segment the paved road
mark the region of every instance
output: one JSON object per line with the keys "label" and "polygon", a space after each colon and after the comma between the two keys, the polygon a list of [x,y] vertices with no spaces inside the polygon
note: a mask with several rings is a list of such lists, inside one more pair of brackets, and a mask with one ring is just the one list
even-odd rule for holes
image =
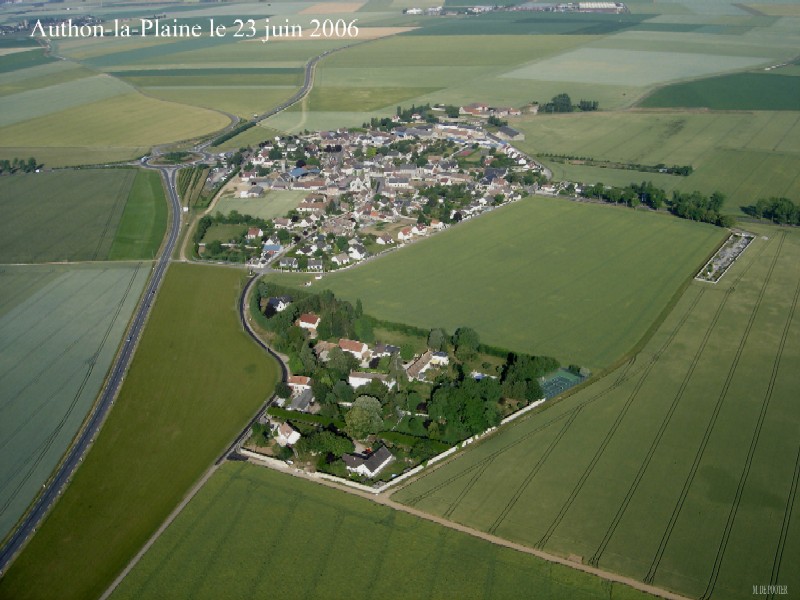
{"label": "paved road", "polygon": [[58,498],[82,461],[111,407],[120,387],[135,350],[136,345],[143,329],[155,295],[161,283],[180,230],[180,206],[175,186],[175,168],[158,168],[166,182],[170,201],[171,224],[166,241],[154,267],[153,272],[121,348],[103,389],[82,431],[42,493],[0,551],[0,575],[4,573],[9,564],[21,549]]}

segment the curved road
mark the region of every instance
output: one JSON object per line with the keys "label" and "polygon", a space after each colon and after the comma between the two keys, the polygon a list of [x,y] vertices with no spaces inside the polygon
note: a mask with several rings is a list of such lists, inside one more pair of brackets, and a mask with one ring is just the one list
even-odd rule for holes
{"label": "curved road", "polygon": [[[180,233],[181,217],[181,206],[176,187],[176,172],[183,167],[171,166],[155,166],[148,164],[149,158],[142,161],[143,167],[160,170],[168,191],[171,220],[168,234],[127,334],[98,399],[78,436],[51,478],[17,527],[7,539],[0,552],[0,577],[6,570],[57,500],[82,461],[104,421],[116,397],[132,358],[157,291],[161,284]],[[338,49],[326,50],[306,63],[303,87],[287,101],[256,118],[258,123],[300,101],[309,92],[313,84],[314,68],[321,59]],[[283,360],[261,341],[255,334],[245,319],[245,299],[256,278],[252,278],[245,287],[240,303],[240,318],[245,329],[257,343],[278,360],[282,370],[282,380],[286,382],[287,370]],[[239,444],[249,429],[252,421],[248,426],[219,460],[217,465]],[[205,151],[211,141],[207,141],[195,147],[195,151],[203,154],[206,159],[211,155]],[[228,128],[234,127],[237,123],[232,123]],[[261,410],[254,420],[261,415]]]}

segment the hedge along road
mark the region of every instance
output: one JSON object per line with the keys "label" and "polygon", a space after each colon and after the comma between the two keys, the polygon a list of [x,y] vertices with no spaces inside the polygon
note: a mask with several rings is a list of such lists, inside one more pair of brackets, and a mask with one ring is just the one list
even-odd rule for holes
{"label": "hedge along road", "polygon": [[[170,213],[170,227],[144,295],[139,304],[122,346],[94,408],[72,446],[50,480],[18,526],[8,538],[0,551],[0,577],[4,573],[52,507],[79,466],[105,419],[116,397],[128,368],[154,299],[162,281],[179,236],[181,227],[181,207],[176,186],[176,173],[182,167],[170,167],[149,165],[149,158],[142,161],[144,167],[159,170],[168,190]],[[309,61],[306,65],[303,86],[292,98],[255,119],[258,122],[286,109],[306,96],[313,86],[314,69],[319,60],[336,50],[328,50]],[[264,348],[275,356],[281,366],[284,382],[287,372],[284,362],[257,337],[247,323],[243,312],[240,312],[244,328]],[[204,151],[210,141],[198,145],[195,149],[206,157],[210,155]],[[242,298],[243,303],[254,280],[246,285]],[[241,441],[238,437],[231,450]],[[201,487],[204,478],[194,491]],[[242,434],[246,435],[249,425]]]}

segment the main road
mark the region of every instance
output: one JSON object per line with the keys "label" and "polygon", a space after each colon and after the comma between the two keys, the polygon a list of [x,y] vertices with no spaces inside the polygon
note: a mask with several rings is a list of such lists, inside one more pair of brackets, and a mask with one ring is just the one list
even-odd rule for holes
{"label": "main road", "polygon": [[[171,215],[169,232],[153,268],[153,272],[124,340],[98,399],[81,431],[55,472],[22,520],[0,550],[0,577],[4,574],[10,564],[29,539],[63,491],[85,456],[112,406],[131,361],[157,292],[163,279],[179,236],[181,227],[181,206],[176,187],[176,174],[181,167],[150,165],[149,158],[142,161],[144,167],[159,170],[166,185]],[[303,87],[288,100],[253,119],[258,122],[282,111],[299,101],[308,94],[313,84],[314,68],[320,60],[335,50],[327,50],[306,63]],[[243,326],[258,343],[277,358],[282,370],[282,378],[285,382],[287,374],[284,362],[256,337],[244,318],[243,307],[239,307]],[[206,149],[210,142],[197,145],[194,150],[208,158]],[[253,281],[251,280],[242,296],[242,303]],[[239,443],[241,435],[232,446],[231,451]],[[236,123],[232,123],[229,128],[235,127]]]}

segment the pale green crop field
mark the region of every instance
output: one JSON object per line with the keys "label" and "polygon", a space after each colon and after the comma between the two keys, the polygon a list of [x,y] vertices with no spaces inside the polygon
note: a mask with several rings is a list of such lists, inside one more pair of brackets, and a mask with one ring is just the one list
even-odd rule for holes
{"label": "pale green crop field", "polygon": [[250,198],[246,199],[234,198],[221,198],[215,206],[216,211],[226,215],[233,210],[237,211],[241,214],[267,219],[285,216],[288,211],[294,209],[308,193],[303,191],[270,191],[262,198]]}
{"label": "pale green crop field", "polygon": [[[0,128],[0,153],[6,156],[34,156],[49,167],[84,162],[103,162],[135,157],[155,144],[191,138],[221,129],[230,122],[226,116],[205,109],[166,102],[131,93],[75,107],[31,120]],[[70,150],[74,148],[83,149],[75,153]]]}
{"label": "pale green crop field", "polygon": [[133,88],[118,79],[104,75],[98,75],[51,85],[0,97],[0,128],[94,102],[133,92]]}
{"label": "pale green crop field", "polygon": [[687,278],[693,276],[725,233],[720,229],[649,212],[534,197],[485,215],[353,269],[328,275],[314,285],[353,301],[360,298],[366,311],[377,317],[427,328],[443,327],[451,332],[462,325],[476,328],[483,342],[513,350],[554,356],[560,360],[595,368],[609,366],[634,347]]}
{"label": "pale green crop field", "polygon": [[0,97],[27,91],[35,90],[94,76],[95,73],[75,63],[60,61],[22,70],[14,71],[0,75]]}
{"label": "pale green crop field", "polygon": [[0,311],[0,382],[3,390],[0,412],[0,537],[5,536],[21,516],[66,450],[95,400],[150,272],[150,264],[107,264],[101,265],[0,267],[0,286],[3,290]]}
{"label": "pale green crop field", "polygon": [[798,508],[797,479],[800,475],[800,418],[796,392],[800,383],[800,324],[797,311],[800,285],[800,234],[767,227],[757,229],[760,236],[717,285],[693,282],[643,350],[622,367],[582,390],[498,432],[449,463],[394,494],[394,498],[418,508],[529,545],[565,555],[695,598],[752,598],[754,581],[797,588],[800,582],[794,560],[800,551],[800,528],[793,510]]}
{"label": "pale green crop field", "polygon": [[635,51],[593,48],[580,48],[506,73],[506,77],[535,80],[590,83],[603,85],[648,86],[664,82],[756,66],[764,62],[762,57],[740,57],[680,52]]}
{"label": "pale green crop field", "polygon": [[155,98],[177,103],[224,111],[245,118],[250,118],[254,114],[262,113],[275,106],[280,104],[293,95],[297,88],[289,86],[275,87],[224,86],[204,87],[179,86],[174,88],[166,87],[146,87],[141,89],[144,93]]}
{"label": "pale green crop field", "polygon": [[796,195],[800,178],[800,114],[793,112],[712,112],[661,111],[655,112],[601,113],[557,116],[541,115],[514,121],[513,125],[526,133],[526,140],[516,143],[521,149],[532,154],[548,153],[645,164],[693,165],[693,175],[683,177],[572,165],[551,164],[556,178],[592,183],[600,181],[606,184],[626,185],[633,181],[649,180],[670,190],[713,192],[718,189],[728,196],[726,211],[737,214],[740,206],[752,205],[759,197]]}

